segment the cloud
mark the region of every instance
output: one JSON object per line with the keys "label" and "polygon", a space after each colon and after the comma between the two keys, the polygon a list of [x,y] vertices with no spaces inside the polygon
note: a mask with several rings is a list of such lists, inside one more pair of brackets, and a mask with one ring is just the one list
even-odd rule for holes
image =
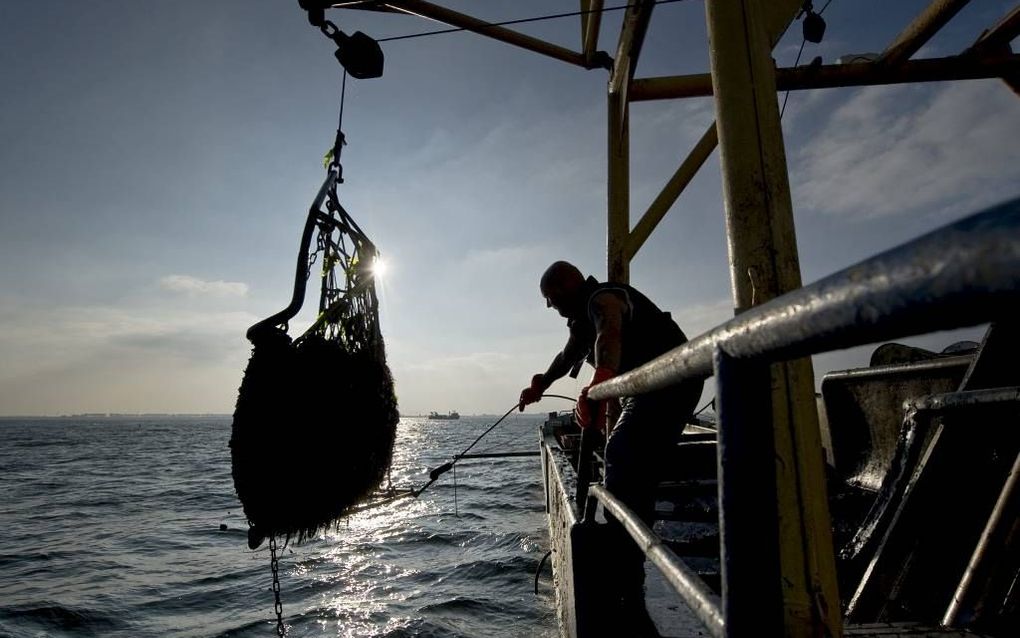
{"label": "cloud", "polygon": [[949,211],[974,210],[1016,195],[1020,172],[1020,151],[1012,141],[1020,127],[1020,110],[1013,95],[998,81],[958,82],[941,87],[871,87],[858,91],[832,114],[822,131],[794,159],[795,202],[816,211],[864,218],[924,212],[937,217]]}
{"label": "cloud", "polygon": [[217,360],[246,349],[245,329],[256,320],[247,312],[194,312],[180,309],[158,308],[122,308],[99,306],[72,306],[42,309],[23,306],[0,314],[6,329],[0,336],[0,352],[12,365],[7,371],[12,377],[35,369],[66,366],[74,361],[105,353],[110,357],[143,357],[157,354],[170,355],[181,360]]}
{"label": "cloud", "polygon": [[477,352],[463,355],[452,356],[432,359],[418,363],[408,365],[407,369],[424,372],[445,374],[447,373],[494,374],[500,374],[505,366],[511,359],[510,354],[495,352]]}
{"label": "cloud", "polygon": [[219,280],[209,281],[186,275],[169,275],[160,279],[159,284],[161,289],[172,292],[185,294],[191,296],[232,297],[245,297],[248,292],[248,285],[240,282],[231,282]]}
{"label": "cloud", "polygon": [[732,299],[724,298],[689,306],[676,305],[679,309],[672,313],[675,319],[690,339],[702,334],[733,318],[734,316]]}
{"label": "cloud", "polygon": [[246,328],[257,319],[243,311],[213,312],[161,305],[44,307],[21,301],[0,308],[0,323],[6,327],[0,334],[0,359],[6,363],[0,371],[0,414],[66,413],[88,411],[227,411],[231,406],[250,346],[244,338]]}

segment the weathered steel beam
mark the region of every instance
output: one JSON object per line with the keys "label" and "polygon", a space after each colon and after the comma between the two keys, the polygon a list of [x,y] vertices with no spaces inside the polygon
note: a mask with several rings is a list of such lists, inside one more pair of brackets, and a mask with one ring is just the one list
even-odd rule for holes
{"label": "weathered steel beam", "polygon": [[534,37],[523,34],[503,27],[495,26],[472,16],[421,0],[386,0],[385,5],[401,12],[442,22],[469,31],[585,68],[595,68],[585,60],[584,55]]}
{"label": "weathered steel beam", "polygon": [[[982,57],[960,55],[949,57],[909,61],[894,67],[873,63],[858,63],[812,67],[781,68],[776,70],[776,91],[815,89],[908,83],[996,78],[1020,72],[1020,55],[987,55]],[[712,95],[712,79],[710,74],[694,74],[695,75],[635,79],[632,83],[628,95],[631,102],[705,96]]]}
{"label": "weathered steel beam", "polygon": [[630,235],[629,144],[629,106],[621,93],[609,91],[607,102],[607,162],[607,276],[609,281],[620,283],[629,283],[629,259],[627,253],[627,248]]}
{"label": "weathered steel beam", "polygon": [[[764,28],[758,0],[707,0],[706,9],[722,174],[723,196],[734,307],[737,314],[802,286],[784,144],[777,101],[770,39]],[[778,503],[778,528],[775,532],[779,547],[782,622],[787,638],[807,638],[820,635],[842,636],[841,616],[819,428],[814,392],[814,374],[810,358],[775,363],[763,385],[772,392],[771,412],[759,416],[774,438],[776,471],[774,493]],[[724,597],[728,623],[733,605]]]}
{"label": "weathered steel beam", "polygon": [[915,53],[970,1],[968,0],[935,0],[904,29],[886,49],[879,58],[878,63],[894,66],[905,62]]}
{"label": "weathered steel beam", "polygon": [[775,439],[768,424],[772,412],[769,362],[733,359],[721,346],[714,350],[714,367],[716,388],[718,491],[723,614],[726,621],[727,635],[731,638],[793,635],[784,631],[779,514],[776,495],[776,456]]}
{"label": "weathered steel beam", "polygon": [[[641,238],[646,231],[650,233],[663,217],[689,183],[693,176],[687,177],[687,167],[700,167],[718,144],[716,135],[714,141],[706,138],[707,132],[677,170],[650,209],[643,216],[635,230],[636,235],[628,235],[626,242],[626,265],[614,267],[616,271],[625,271],[629,273],[629,261],[648,237]],[[775,46],[789,25],[795,18],[801,7],[801,0],[763,0],[764,22],[767,36],[771,46]],[[627,92],[631,90],[632,83],[628,81]],[[623,115],[629,115],[629,106]],[[610,189],[614,188],[610,177]],[[611,163],[610,171],[611,177],[613,169]],[[715,130],[714,122],[710,127]],[[626,116],[617,119],[626,120]],[[624,109],[622,104],[617,108]],[[612,265],[609,270],[615,270]]]}
{"label": "weathered steel beam", "polygon": [[614,93],[625,93],[638,61],[654,4],[654,0],[635,0],[626,10],[618,42],[617,51],[609,83],[609,92]]}
{"label": "weathered steel beam", "polygon": [[[1010,42],[1020,34],[1020,4],[1014,8],[995,25],[980,36],[978,40],[965,54],[969,55],[985,53],[996,54],[1011,54]],[[1020,71],[1001,76],[1005,84],[1020,97]]]}
{"label": "weathered steel beam", "polygon": [[589,495],[597,499],[607,511],[620,522],[647,557],[660,571],[674,589],[678,593],[714,637],[723,638],[726,634],[719,599],[696,573],[683,563],[639,517],[622,503],[603,486],[595,485],[590,488]]}
{"label": "weathered steel beam", "polygon": [[935,231],[754,308],[638,368],[591,388],[589,398],[596,400],[641,394],[678,384],[686,379],[711,377],[713,349],[720,344],[734,357],[782,360],[911,336],[987,323],[1008,315],[1020,300],[1020,199],[1014,199]]}
{"label": "weathered steel beam", "polygon": [[950,604],[942,620],[942,624],[949,627],[957,627],[969,625],[981,606],[982,589],[986,589],[996,568],[1004,563],[1008,565],[1008,553],[1012,534],[1016,534],[1018,516],[1020,516],[1020,454],[1018,454],[1001,491]]}
{"label": "weathered steel beam", "polygon": [[651,0],[639,0],[626,9],[619,38],[617,51],[608,85],[607,113],[608,117],[608,188],[607,231],[607,276],[610,281],[629,284],[629,258],[627,250],[630,235],[629,190],[629,106],[626,94],[630,78],[636,66],[654,4]]}
{"label": "weathered steel beam", "polygon": [[1009,12],[992,27],[983,33],[975,44],[971,47],[971,51],[1002,51],[1009,47],[1010,42],[1020,34],[1020,4]]}
{"label": "weathered steel beam", "polygon": [[581,28],[582,52],[586,61],[590,64],[594,64],[601,22],[603,4],[603,0],[581,0],[581,9],[586,12],[581,16]]}
{"label": "weathered steel beam", "polygon": [[626,250],[628,261],[633,258],[690,182],[719,143],[714,120],[694,148],[677,169],[630,233]]}
{"label": "weathered steel beam", "polygon": [[1004,387],[943,393],[923,396],[909,400],[905,405],[903,409],[927,414],[949,412],[983,406],[995,406],[1012,403],[1020,404],[1020,389],[1013,387]]}

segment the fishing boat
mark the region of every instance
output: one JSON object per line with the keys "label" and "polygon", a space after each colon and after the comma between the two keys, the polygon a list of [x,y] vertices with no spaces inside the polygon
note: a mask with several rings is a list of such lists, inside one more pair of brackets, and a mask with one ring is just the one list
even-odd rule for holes
{"label": "fishing boat", "polygon": [[453,411],[443,414],[431,410],[427,417],[430,420],[456,420],[460,418],[458,411]]}
{"label": "fishing boat", "polygon": [[[610,281],[629,282],[631,261],[715,148],[719,148],[735,317],[633,371],[590,388],[590,399],[605,400],[659,390],[692,378],[713,379],[717,422],[690,426],[673,454],[668,480],[659,486],[658,519],[650,528],[600,484],[602,459],[595,435],[577,430],[569,415],[551,414],[541,430],[542,467],[561,634],[571,638],[603,635],[607,625],[598,570],[605,513],[616,516],[648,559],[648,610],[662,635],[761,636],[1020,635],[1020,490],[1020,431],[1016,426],[1020,397],[1019,348],[1014,311],[1020,296],[1020,200],[1004,202],[803,287],[776,91],[999,77],[1017,91],[1020,61],[1008,45],[1020,32],[1020,7],[1015,7],[957,56],[910,60],[967,2],[935,0],[879,55],[847,64],[776,68],[770,52],[791,23],[801,18],[805,40],[821,37],[825,21],[803,0],[706,0],[710,72],[683,76],[635,78],[635,71],[656,2],[639,0],[626,6],[614,56],[598,50],[602,0],[581,0],[581,50],[576,51],[421,0],[393,0],[322,5],[419,15],[585,69],[608,69],[608,185],[606,273]],[[628,174],[630,105],[635,102],[712,95],[717,117],[635,225],[631,224]],[[908,337],[970,326],[986,326],[985,337],[973,347],[918,352],[897,342]],[[812,355],[877,343],[871,366],[826,374],[816,394]]]}

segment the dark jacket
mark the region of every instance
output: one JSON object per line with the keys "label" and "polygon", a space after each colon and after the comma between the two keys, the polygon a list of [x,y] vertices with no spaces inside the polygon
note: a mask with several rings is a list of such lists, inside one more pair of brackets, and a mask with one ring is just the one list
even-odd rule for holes
{"label": "dark jacket", "polygon": [[595,321],[592,312],[592,299],[601,294],[614,294],[624,301],[625,307],[621,329],[621,357],[620,374],[632,370],[687,341],[686,336],[668,312],[663,312],[643,294],[629,285],[614,283],[601,283],[589,276],[585,283],[586,302],[584,307],[586,315],[568,319],[568,326],[572,334],[588,346],[586,360],[594,366]]}

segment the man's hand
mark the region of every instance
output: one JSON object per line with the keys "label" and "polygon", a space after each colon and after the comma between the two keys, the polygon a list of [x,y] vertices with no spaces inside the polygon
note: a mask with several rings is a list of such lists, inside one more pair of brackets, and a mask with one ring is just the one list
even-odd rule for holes
{"label": "man's hand", "polygon": [[587,397],[590,388],[615,376],[615,371],[607,366],[598,366],[589,384],[582,389],[575,406],[574,415],[578,425],[583,429],[593,427],[600,431],[605,431],[607,423],[607,406],[606,401],[591,402]]}
{"label": "man's hand", "polygon": [[521,391],[519,405],[519,411],[522,412],[525,406],[539,401],[547,387],[545,383],[545,378],[543,374],[535,374],[532,379],[530,386]]}

